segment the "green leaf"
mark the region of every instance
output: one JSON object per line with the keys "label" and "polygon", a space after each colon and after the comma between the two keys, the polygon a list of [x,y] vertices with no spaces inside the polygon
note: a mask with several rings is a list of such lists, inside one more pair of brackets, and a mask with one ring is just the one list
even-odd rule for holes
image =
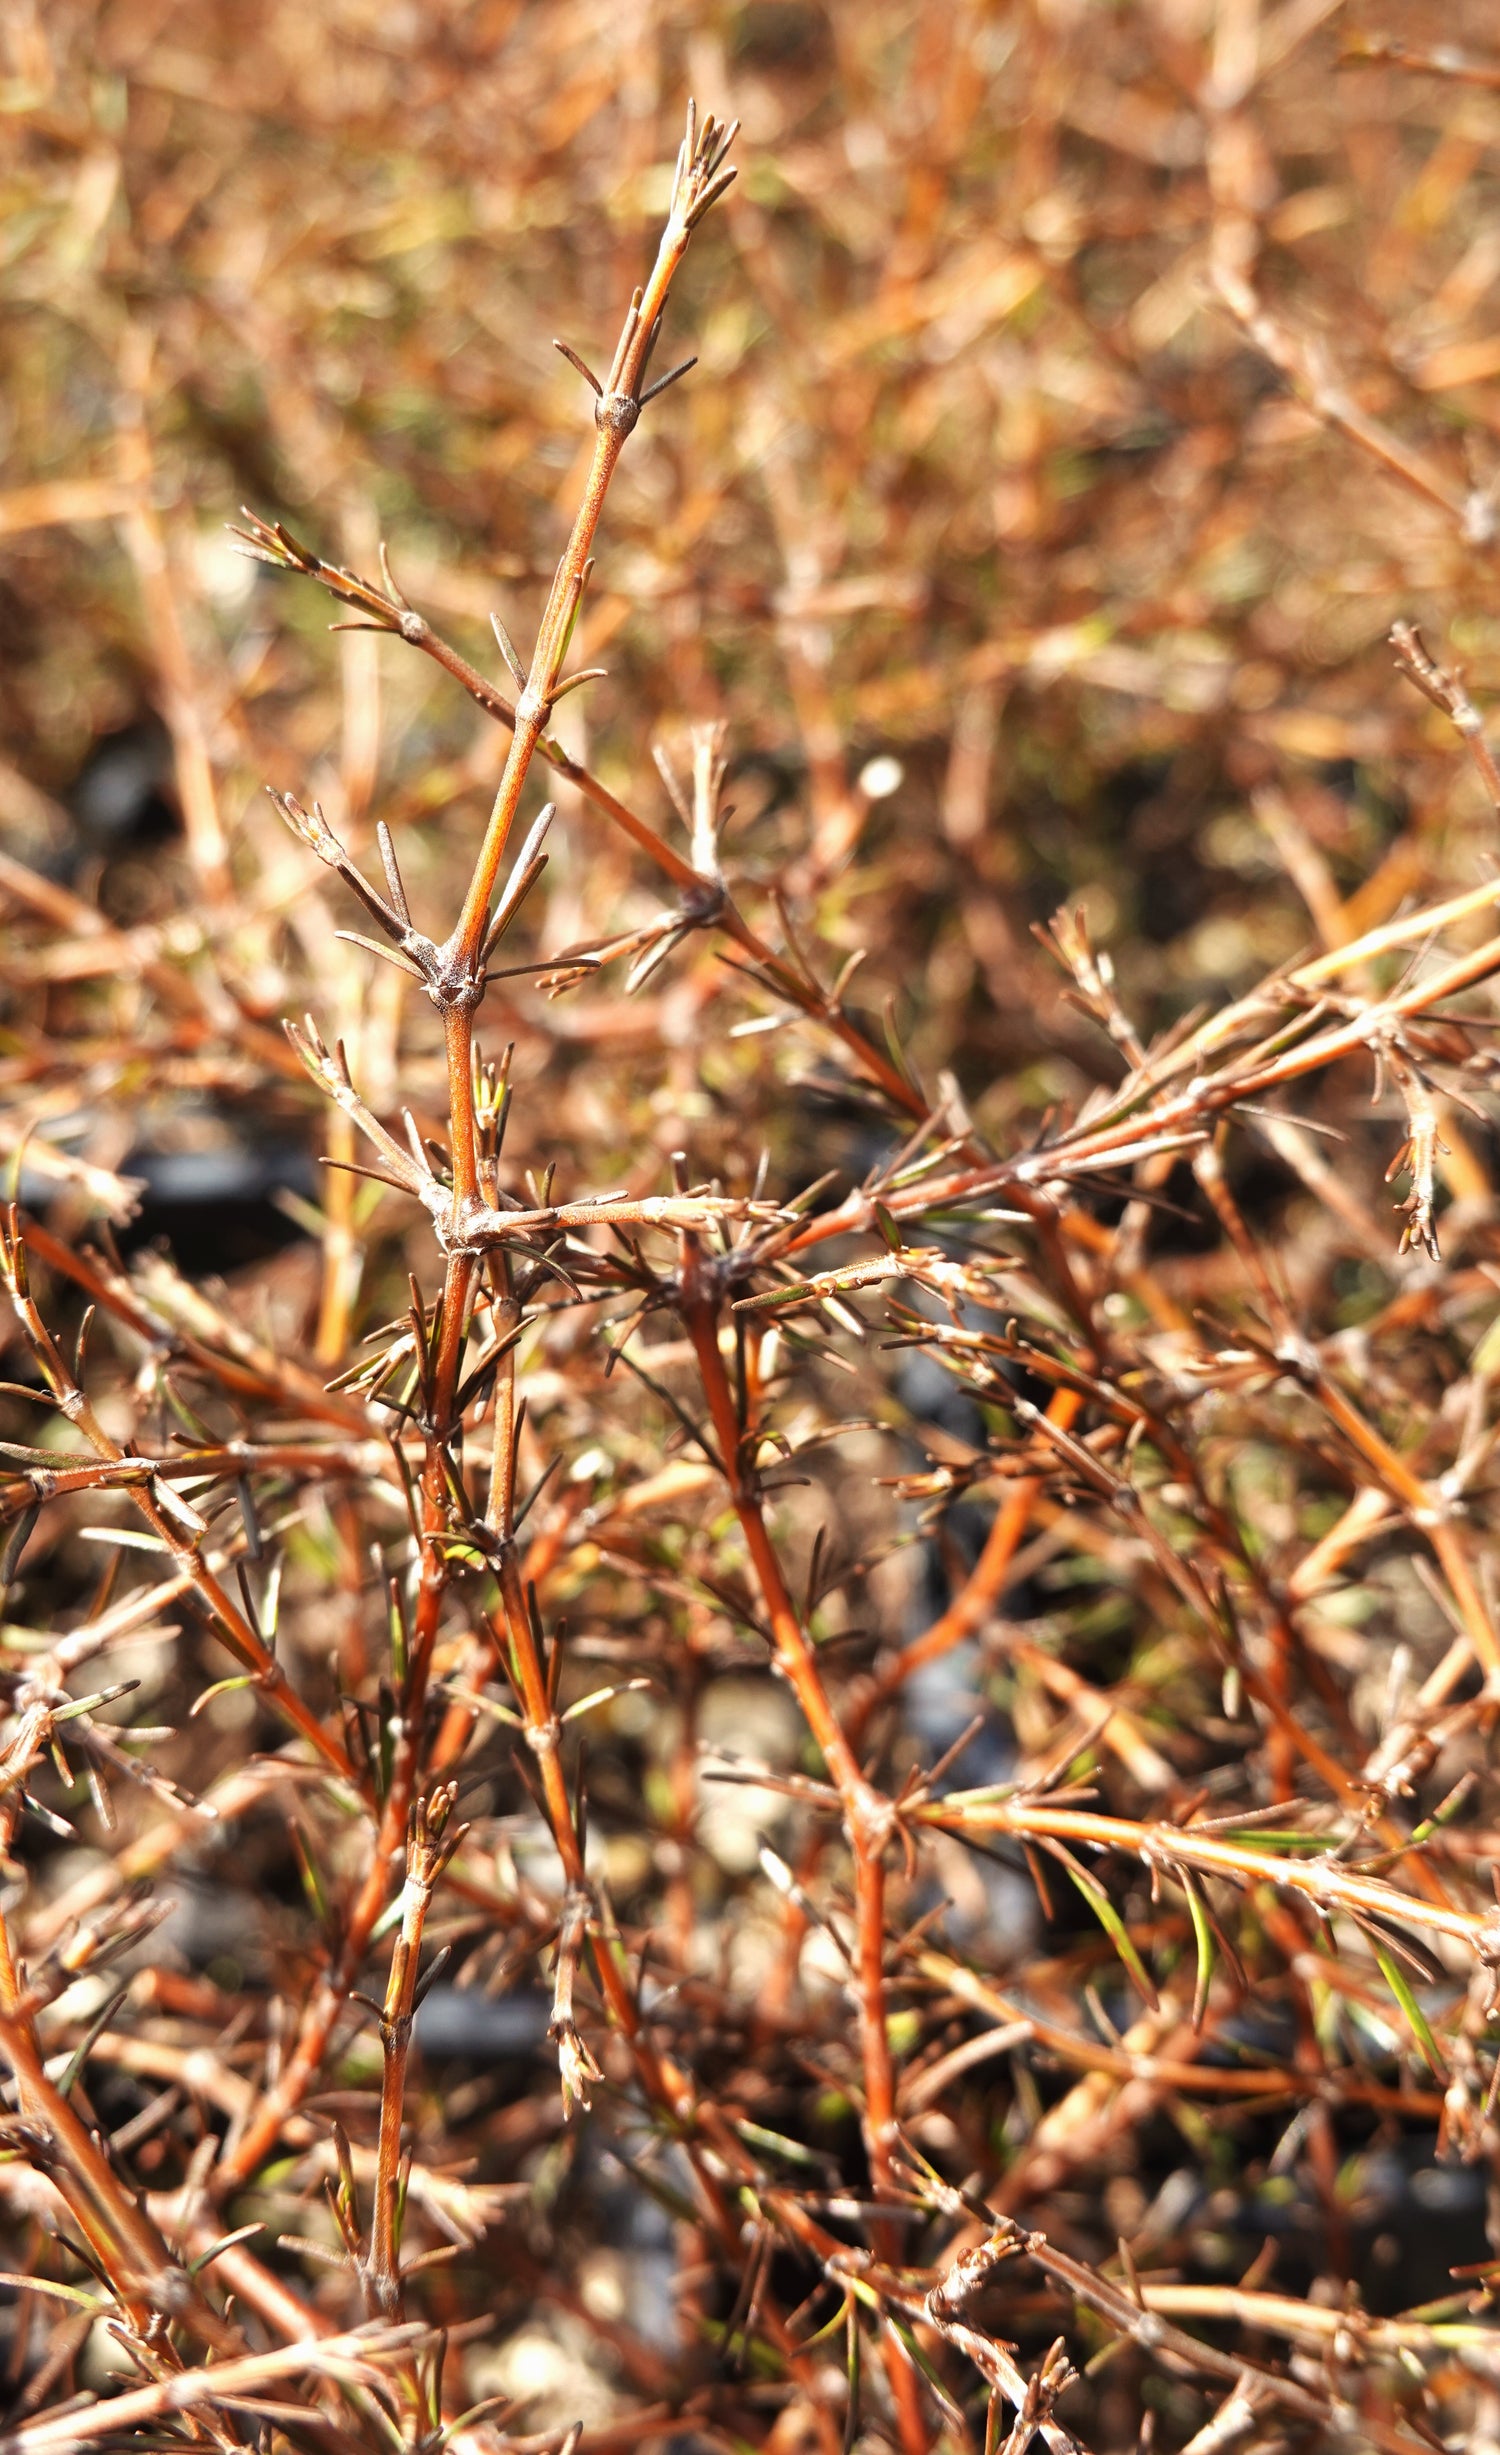
{"label": "green leaf", "polygon": [[1192,2018],[1194,2033],[1201,2033],[1208,2003],[1210,1987],[1217,1956],[1215,1943],[1205,1905],[1195,1882],[1184,1874],[1182,1880],[1193,1926],[1197,1952],[1197,1967]]}
{"label": "green leaf", "polygon": [[96,2013],[83,2038],[71,2056],[61,2077],[56,2084],[58,2095],[67,2100],[80,2076],[95,2044],[108,2026],[129,1991],[128,1981],[114,1991]]}
{"label": "green leaf", "polygon": [[1411,1986],[1394,1955],[1376,1943],[1373,1948],[1381,1972],[1409,2025],[1426,2062],[1438,2081],[1446,2086],[1450,2073],[1425,2015],[1422,2011]]}
{"label": "green leaf", "polygon": [[1060,1853],[1067,1872],[1077,1888],[1093,1909],[1109,1936],[1122,1962],[1149,2009],[1157,2010],[1159,2001],[1156,1990],[1124,1923],[1102,1884],[1067,1854]]}
{"label": "green leaf", "polygon": [[266,2229],[262,2220],[253,2220],[218,2238],[204,2251],[188,2261],[188,2272],[193,2275],[199,2275],[228,2249]]}
{"label": "green leaf", "polygon": [[48,2295],[71,2302],[88,2311],[102,2311],[108,2306],[101,2296],[57,2281],[0,2270],[0,2285],[11,2289]]}
{"label": "green leaf", "polygon": [[828,2340],[841,2329],[846,2328],[853,2305],[852,2298],[846,2295],[844,2300],[829,2319],[811,2336],[798,2340],[798,2356],[804,2355]]}
{"label": "green leaf", "polygon": [[849,2455],[858,2431],[861,2369],[861,2349],[855,2296],[849,2295],[841,2315],[846,2325],[846,2366],[847,2388],[846,2413],[842,2455]]}
{"label": "green leaf", "polygon": [[929,2386],[946,2418],[957,2425],[962,2426],[962,2416],[932,2362],[924,2352],[910,2327],[886,2311],[885,2323],[907,2357]]}
{"label": "green leaf", "polygon": [[325,1933],[332,1932],[332,1916],[330,1898],[321,1872],[313,1856],[309,1840],[302,1825],[294,1820],[291,1826],[291,1837],[306,1897],[316,1922]]}
{"label": "green leaf", "polygon": [[261,1685],[260,1673],[245,1673],[232,1675],[214,1683],[200,1694],[189,1709],[189,1719],[195,1718],[216,1698],[224,1694]]}
{"label": "green leaf", "polygon": [[799,2166],[821,2171],[825,2161],[804,2145],[743,2117],[732,2125],[746,2145],[763,2153],[768,2153]]}

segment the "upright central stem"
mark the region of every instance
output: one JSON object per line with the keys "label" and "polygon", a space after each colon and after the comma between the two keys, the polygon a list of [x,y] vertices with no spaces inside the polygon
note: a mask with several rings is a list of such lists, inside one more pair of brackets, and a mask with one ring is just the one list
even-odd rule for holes
{"label": "upright central stem", "polygon": [[[757,1483],[744,1458],[745,1432],[718,1343],[719,1304],[694,1237],[683,1237],[682,1314],[694,1351],[726,1480],[769,1621],[777,1662],[795,1696],[838,1791],[854,1870],[856,1915],[855,1986],[859,2005],[865,2138],[871,2183],[876,2200],[890,2200],[896,2187],[892,2156],[896,2135],[895,2075],[887,2026],[885,1853],[893,1825],[890,1804],[866,1779],[829,1699],[813,1649],[793,1600],[767,1524]],[[887,2343],[887,2372],[905,2455],[919,2455],[929,2442],[914,2374],[900,2349]],[[878,2257],[889,2267],[900,2260],[900,2239],[888,2219],[880,2219],[872,2236]]]}
{"label": "upright central stem", "polygon": [[584,491],[543,612],[524,689],[516,705],[513,734],[489,819],[448,951],[455,976],[479,990],[445,1009],[456,1233],[479,1190],[472,1080],[474,1011],[483,990],[480,968],[494,891],[530,765],[549,722],[591,568],[593,543],[615,467],[639,416],[642,388],[656,331],[697,217],[694,182],[700,165],[684,156],[670,214],[647,285],[634,298],[620,336],[606,387],[599,388],[595,443]]}

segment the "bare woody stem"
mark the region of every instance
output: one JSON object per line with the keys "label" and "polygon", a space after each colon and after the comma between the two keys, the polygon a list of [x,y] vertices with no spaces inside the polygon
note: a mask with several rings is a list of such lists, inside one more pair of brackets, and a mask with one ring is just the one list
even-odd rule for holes
{"label": "bare woody stem", "polygon": [[[27,2128],[30,2160],[50,2173],[132,2323],[144,2331],[156,2317],[181,2322],[204,2344],[222,2355],[240,2348],[239,2335],[210,2307],[200,2288],[173,2259],[158,2230],[115,2176],[104,2148],[46,2073],[29,2007],[21,1989],[4,1918],[0,1914],[0,2052],[14,2077],[21,2123]],[[7,1836],[14,1818],[6,1816]]]}
{"label": "bare woody stem", "polygon": [[[979,1557],[960,1591],[931,1625],[896,1652],[869,1683],[850,1715],[856,1741],[863,1733],[873,1712],[892,1697],[922,1665],[935,1661],[978,1632],[997,1607],[1016,1552],[1025,1533],[1033,1507],[1044,1487],[1041,1476],[1025,1477],[1008,1490],[995,1515]],[[1073,1425],[1083,1402],[1076,1391],[1064,1387],[1055,1392],[1048,1411],[1050,1419],[1065,1431]]]}
{"label": "bare woody stem", "polygon": [[595,392],[596,441],[583,495],[544,609],[524,687],[516,704],[511,742],[484,837],[453,934],[442,951],[445,975],[452,985],[444,997],[453,1151],[455,1221],[478,1194],[472,1083],[473,1014],[483,993],[482,953],[495,886],[533,757],[563,689],[562,672],[591,573],[593,541],[616,464],[648,398],[646,373],[672,285],[696,225],[735,174],[723,162],[734,133],[708,119],[700,135],[691,105],[686,136],[679,155],[669,216],[648,281],[631,302],[604,385],[582,369]]}
{"label": "bare woody stem", "polygon": [[1297,1892],[1322,1910],[1414,1927],[1461,1944],[1484,1966],[1500,1968],[1500,1910],[1478,1913],[1416,1897],[1321,1851],[1303,1858],[1189,1826],[1137,1823],[1029,1796],[956,1795],[916,1808],[915,1821],[934,1829],[1056,1840],[1123,1854],[1170,1877],[1179,1871],[1224,1877],[1237,1884],[1268,1883]]}
{"label": "bare woody stem", "polygon": [[274,2150],[284,2123],[313,2086],[389,1895],[391,1871],[402,1847],[416,1790],[430,1673],[449,1573],[443,1539],[448,1527],[449,1493],[443,1455],[449,1433],[475,1275],[472,1256],[450,1255],[444,1287],[421,1496],[421,1567],[406,1670],[399,1705],[390,1779],[366,1873],[346,1914],[338,1954],[314,1990],[294,2048],[274,2086],[266,2091],[251,2123],[227,2143],[214,2179],[222,2194],[243,2183]]}
{"label": "bare woody stem", "polygon": [[512,744],[455,933],[454,948],[470,961],[477,957],[501,860],[529,763],[557,698],[563,666],[590,573],[592,544],[614,469],[640,415],[646,371],[671,288],[698,220],[727,182],[718,172],[734,130],[720,131],[710,119],[699,141],[690,111],[688,134],[679,157],[672,207],[647,284],[634,297],[619,338],[608,382],[597,389],[595,449],[573,529],[553,580],[516,717]]}
{"label": "bare woody stem", "polygon": [[[885,1852],[895,1826],[892,1804],[865,1779],[827,1694],[810,1642],[794,1603],[765,1516],[756,1477],[747,1457],[749,1427],[742,1424],[719,1345],[720,1300],[698,1240],[690,1234],[681,1239],[681,1312],[695,1355],[723,1471],[768,1618],[777,1664],[791,1688],[839,1793],[854,1870],[856,1925],[855,1961],[864,2087],[864,2132],[875,2198],[888,2200],[895,2191],[896,2089],[887,2025]],[[907,2455],[926,2447],[927,2434],[914,2375],[894,2346],[888,2346],[888,2373]],[[890,2225],[877,2223],[878,2255],[889,2260],[895,2253]]]}
{"label": "bare woody stem", "polygon": [[[322,2377],[343,2378],[368,2388],[384,2381],[376,2362],[393,2354],[414,2351],[433,2332],[418,2322],[397,2330],[358,2330],[307,2339],[220,2365],[207,2365],[99,2400],[83,2409],[70,2405],[50,2411],[11,2437],[11,2446],[27,2455],[77,2455],[77,2450],[97,2440],[121,2440],[127,2430],[152,2428],[151,2445],[164,2442],[163,2422],[206,2408],[194,2439],[168,2438],[168,2444],[235,2444],[213,2427],[221,2410],[264,2397],[267,2389],[284,2379],[304,2382]],[[309,2413],[308,2442],[348,2446],[348,2439],[332,2434],[323,2415]]]}
{"label": "bare woody stem", "polygon": [[[562,1866],[565,1887],[555,1951],[554,2004],[548,2032],[557,2048],[565,2112],[588,2105],[591,2083],[602,2076],[577,2027],[572,1989],[593,1906],[581,1837],[561,1757],[562,1726],[539,1648],[531,1601],[523,1581],[513,1531],[503,1534],[499,1571],[504,1648],[512,1686],[521,1709],[524,1736],[536,1769],[545,1814]],[[617,2024],[633,2034],[637,2022],[608,1940],[596,1935],[594,1956],[602,1988]],[[510,1505],[506,1500],[502,1520],[509,1527]],[[513,1488],[513,1473],[504,1476],[507,1492]],[[514,1417],[504,1428],[514,1441]],[[497,1466],[500,1432],[497,1426]]]}
{"label": "bare woody stem", "polygon": [[402,2131],[405,2079],[418,1992],[423,1931],[438,1879],[467,1828],[449,1824],[458,1786],[452,1782],[415,1803],[411,1818],[401,1922],[395,1941],[381,2020],[383,2071],[368,2281],[375,2314],[398,2322],[404,2315],[400,2260],[402,2180]]}
{"label": "bare woody stem", "polygon": [[[591,544],[618,455],[655,388],[645,385],[648,362],[672,281],[697,223],[734,176],[723,161],[732,134],[707,121],[700,135],[691,110],[667,226],[648,285],[632,302],[605,385],[595,383],[597,440],[585,494],[544,611],[495,804],[454,931],[438,955],[430,992],[444,1015],[453,1171],[453,1216],[458,1226],[479,1195],[472,1019],[483,994],[484,941],[496,882],[528,770],[560,692],[562,670],[588,578]],[[340,1949],[308,2008],[294,2052],[251,2123],[221,2158],[218,2181],[226,2189],[255,2170],[316,2077],[385,1901],[417,1790],[431,1662],[450,1571],[446,1546],[452,1515],[451,1467],[446,1456],[479,1262],[461,1244],[451,1252],[433,1331],[435,1348],[425,1407],[426,1462],[421,1483],[421,1574],[398,1717],[394,1757],[369,1869],[345,1920]],[[582,1857],[556,1751],[545,1743],[558,1726],[546,1694],[513,1552],[501,1593],[548,1805],[573,1890],[583,1889]]]}
{"label": "bare woody stem", "polygon": [[105,1465],[116,1470],[150,1530],[187,1580],[220,1638],[255,1681],[275,1709],[310,1745],[332,1771],[352,1781],[353,1766],[342,1744],[322,1724],[290,1686],[281,1666],[245,1612],[230,1598],[203,1559],[197,1541],[203,1524],[148,1473],[136,1474],[135,1463],[103,1427],[83,1388],[43,1323],[30,1290],[25,1248],[18,1216],[13,1210],[7,1231],[0,1238],[0,1280],[58,1411],[79,1431]]}
{"label": "bare woody stem", "polygon": [[[273,527],[247,513],[248,529],[234,533],[251,557],[313,578],[369,619],[368,627],[414,645],[454,679],[483,711],[514,735],[518,719],[517,706],[404,599],[347,570],[329,564],[278,525]],[[920,1122],[928,1108],[924,1095],[843,1005],[837,991],[826,990],[812,975],[777,953],[742,915],[726,890],[721,890],[712,914],[713,922],[765,977],[767,985],[814,1022],[828,1029],[897,1110]],[[532,755],[541,759],[646,854],[673,888],[685,896],[701,897],[704,881],[699,871],[587,767],[544,730],[535,739]],[[284,1048],[278,1043],[273,1054],[284,1063]]]}

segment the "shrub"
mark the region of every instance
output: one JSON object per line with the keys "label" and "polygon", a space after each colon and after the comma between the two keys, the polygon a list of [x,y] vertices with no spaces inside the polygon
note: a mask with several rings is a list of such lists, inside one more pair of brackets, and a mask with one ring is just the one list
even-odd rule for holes
{"label": "shrub", "polygon": [[[373,540],[327,561],[286,502],[242,515],[238,543],[298,604],[322,589],[344,633],[337,758],[308,677],[315,651],[240,637],[236,690],[285,700],[273,800],[296,841],[230,840],[216,777],[228,755],[154,489],[147,317],[114,336],[123,415],[112,492],[61,502],[40,479],[16,533],[117,516],[151,626],[160,732],[138,719],[66,820],[29,777],[1,884],[14,932],[0,2046],[12,2076],[2,2165],[16,2408],[7,2447],[237,2443],[250,2429],[298,2446],[1124,2446],[1415,2448],[1480,2428],[1494,2368],[1482,2178],[1493,2145],[1500,1915],[1489,1900],[1489,1740],[1500,1681],[1492,1550],[1490,1081],[1497,887],[1461,860],[1500,780],[1458,667],[1403,617],[1383,731],[1353,695],[1350,642],[1321,701],[1313,639],[1381,594],[1326,509],[1258,540],[1249,448],[1133,642],[1098,604],[1159,561],[1137,482],[1014,455],[991,510],[1032,595],[997,651],[993,610],[945,602],[909,535],[878,583],[840,592],[798,443],[765,438],[785,587],[769,614],[801,740],[745,758],[721,706],[753,684],[752,648],[719,689],[710,642],[672,638],[672,551],[695,531],[649,455],[630,506],[636,579],[598,610],[618,465],[677,413],[669,295],[727,197],[732,131],[690,112],[646,283],[561,462],[573,521],[524,657],[496,620],[501,687],[438,630]],[[1402,485],[1434,518],[1435,562],[1490,546],[1488,495],[1344,389],[1278,303],[1258,251],[1329,226],[1316,184],[1275,209],[1252,108],[1313,27],[1226,17],[1181,123],[1113,28],[1125,133],[1149,175],[1041,188],[1021,250],[987,263],[1001,324],[1045,292],[1045,313],[1105,319],[1154,177],[1202,167],[1217,330],[1247,336],[1176,382],[1170,450],[1104,382],[1109,353],[1037,344],[1097,386],[1090,452],[1157,456],[1155,504],[1224,466],[1225,394],[1267,365],[1306,405],[1261,422],[1299,481],[1325,454]],[[921,743],[890,729],[849,749],[828,625],[851,611],[991,631],[953,691],[939,819],[919,841]],[[578,729],[576,644],[651,606],[659,661],[626,704],[689,720],[657,743],[666,822]],[[1036,692],[1030,873],[998,860],[989,827],[1001,680]],[[741,13],[740,65],[831,74],[817,11]],[[476,750],[365,636],[404,642],[485,724]],[[735,243],[791,325],[762,182]],[[123,758],[183,839],[106,818]],[[919,451],[872,510],[930,543]],[[938,368],[967,284],[933,272],[917,317]],[[1255,893],[1215,905],[1189,877],[1215,843]],[[379,687],[404,709],[400,775],[382,776]],[[1044,878],[1073,889],[1041,936],[1017,926]],[[1237,975],[1204,1007],[1187,994],[1216,941]],[[1088,64],[1043,130],[1091,125]],[[1320,943],[1294,947],[1269,846]],[[1137,354],[1183,305],[1133,300]],[[1152,701],[1127,745],[1111,692]]]}

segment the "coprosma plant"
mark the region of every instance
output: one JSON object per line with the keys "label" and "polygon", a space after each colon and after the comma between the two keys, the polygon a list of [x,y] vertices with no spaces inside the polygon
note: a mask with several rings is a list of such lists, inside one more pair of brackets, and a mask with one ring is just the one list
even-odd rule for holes
{"label": "coprosma plant", "polygon": [[[644,410],[687,369],[650,376],[673,282],[697,226],[730,184],[730,131],[689,115],[660,247],[602,379],[565,348],[593,395],[593,453],[528,661],[496,624],[513,702],[437,635],[382,567],[377,585],[251,516],[246,547],[438,661],[511,736],[487,828],[445,936],[423,928],[384,823],[373,884],[314,804],[276,802],[443,1026],[447,1119],[378,1115],[315,1016],[291,1032],[299,1059],[349,1125],[338,1164],[425,1210],[439,1261],[331,1383],[151,1256],[132,1271],[13,1213],[3,1267],[37,1402],[68,1428],[41,1447],[5,1444],[9,1583],[42,1511],[133,1509],[150,1577],[103,1588],[69,1630],[6,1623],[0,2039],[14,2082],[0,2178],[18,2245],[10,2369],[25,2398],[4,2450],[283,2442],[303,2449],[591,2446],[1117,2446],[1151,2412],[1175,2443],[1427,2446],[1469,2424],[1494,2363],[1484,2286],[1399,2317],[1286,2291],[1236,2247],[1267,2162],[1333,2211],[1341,2138],[1429,2134],[1470,2160],[1492,2153],[1499,1917],[1477,1880],[1500,1649],[1485,1558],[1492,1264],[1444,1271],[1434,1215],[1444,1104],[1487,1070],[1472,993],[1500,970],[1491,881],[1331,948],[1144,1046],[1079,918],[1054,923],[1052,947],[1118,1058],[1118,1082],[1004,1150],[856,1009],[783,898],[757,928],[722,867],[723,733],[699,727],[688,781],[664,761],[685,857],[553,737],[610,481]],[[750,1158],[728,1188],[641,1143],[625,1191],[516,1169],[510,1056],[481,1040],[489,983],[522,971],[579,994],[612,962],[637,986],[697,933],[714,933],[770,1025],[811,1026],[871,1125],[864,1181],[774,1198]],[[1265,1124],[1312,1194],[1381,1235],[1289,1105],[1369,1060],[1406,1105],[1408,1284],[1350,1336],[1334,1289],[1273,1252],[1235,1190],[1237,1139]],[[676,899],[656,920],[514,966],[506,943],[543,871],[551,809],[521,816],[538,761],[652,861]],[[268,1870],[267,1937],[232,1975],[151,1966],[142,1939],[206,1864],[234,1891],[233,1836]],[[849,1363],[888,1435],[902,1419],[863,1305],[885,1299],[893,1349],[920,1348],[961,1385],[964,1427],[921,1459],[849,1423],[832,1374]],[[1373,1734],[1344,1601],[1396,1560],[1435,1597],[1441,1640],[1394,1663]],[[172,1639],[179,1686],[193,1678],[190,1612],[236,1665],[193,1700],[190,1736],[110,1718],[143,1636]],[[1227,1323],[1179,1303],[1148,1239],[1168,1182],[1192,1196],[1238,1272]],[[455,2010],[526,2004],[543,1968],[553,2077],[515,2026],[522,2080],[497,2088]],[[714,1772],[752,1801],[738,1840],[716,1844],[698,1737],[743,1726],[763,1760],[722,1748]],[[1404,630],[1404,670],[1488,760],[1460,684]],[[422,2000],[451,1957],[443,2000],[469,2076],[415,2086],[440,2049]],[[1176,2135],[1189,2145],[1187,2194],[1110,2198],[1102,2180],[1170,2175]],[[539,2417],[514,2348],[531,2325],[557,2355]],[[102,1848],[54,1866],[31,1837],[91,1817]],[[925,1625],[903,1559],[950,1577]],[[303,1637],[291,1668],[277,1639],[282,1571]],[[983,1735],[990,1779],[961,1787],[964,1753]],[[59,892],[58,931],[94,926]],[[641,2287],[665,2254],[670,2301]]]}

